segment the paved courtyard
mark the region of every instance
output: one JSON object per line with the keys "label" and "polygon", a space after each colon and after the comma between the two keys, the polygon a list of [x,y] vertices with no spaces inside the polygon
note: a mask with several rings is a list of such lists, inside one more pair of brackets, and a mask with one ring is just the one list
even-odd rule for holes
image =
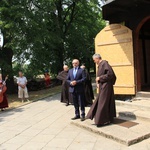
{"label": "paved courtyard", "polygon": [[0,150],[150,150],[150,138],[144,141],[129,147],[118,143],[109,139],[107,139],[98,135],[77,127],[69,123],[71,122],[70,118],[74,116],[74,110],[73,106],[66,107],[64,104],[60,103],[59,98],[60,100],[60,94],[54,96],[35,102],[25,105],[16,109],[0,113]]}

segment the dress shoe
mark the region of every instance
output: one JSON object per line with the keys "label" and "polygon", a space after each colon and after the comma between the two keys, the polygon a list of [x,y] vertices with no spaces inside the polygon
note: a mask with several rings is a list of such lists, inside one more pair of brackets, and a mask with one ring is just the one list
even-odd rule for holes
{"label": "dress shoe", "polygon": [[111,122],[109,121],[110,122],[105,122],[107,123],[97,125],[97,127],[101,127],[105,126],[110,125]]}
{"label": "dress shoe", "polygon": [[82,116],[81,121],[85,121],[85,117],[83,117]]}
{"label": "dress shoe", "polygon": [[68,102],[66,105],[67,106],[69,106]]}
{"label": "dress shoe", "polygon": [[74,120],[81,118],[80,117],[80,116],[75,116],[75,117],[71,119]]}
{"label": "dress shoe", "polygon": [[105,125],[101,124],[98,124],[97,127],[103,127]]}

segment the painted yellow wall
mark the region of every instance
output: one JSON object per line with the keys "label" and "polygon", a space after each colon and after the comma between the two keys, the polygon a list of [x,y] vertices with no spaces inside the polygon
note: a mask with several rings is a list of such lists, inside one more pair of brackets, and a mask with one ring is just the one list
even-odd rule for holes
{"label": "painted yellow wall", "polygon": [[133,51],[132,32],[130,29],[122,25],[118,24],[107,25],[100,33],[98,33],[95,39],[95,52],[100,54],[101,55],[103,60],[107,60],[112,67],[117,77],[116,83],[114,86],[115,94],[125,94],[134,95],[135,93],[135,81],[134,68]]}

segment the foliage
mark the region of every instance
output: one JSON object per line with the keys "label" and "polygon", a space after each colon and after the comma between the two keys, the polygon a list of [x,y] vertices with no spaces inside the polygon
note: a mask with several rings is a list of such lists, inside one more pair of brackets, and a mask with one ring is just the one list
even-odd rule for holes
{"label": "foliage", "polygon": [[[81,60],[81,62],[86,64],[86,66],[92,67],[91,56],[94,52],[94,38],[99,31],[104,27],[105,23],[102,19],[101,12],[98,0],[15,0],[11,1],[5,0],[0,0],[0,28],[1,28],[5,38],[5,44],[3,50],[0,57],[1,61],[0,62],[1,66],[6,69],[6,66],[10,66],[10,63],[6,63],[6,59],[4,59],[4,52],[6,48],[12,50],[13,61],[15,66],[14,70],[16,73],[16,68],[17,66],[24,70],[25,72],[29,72],[30,75],[35,75],[41,73],[46,69],[50,70],[51,73],[55,74],[59,72],[62,68],[63,63],[69,64],[73,58],[77,58]],[[31,62],[27,65],[24,65],[26,61]]]}

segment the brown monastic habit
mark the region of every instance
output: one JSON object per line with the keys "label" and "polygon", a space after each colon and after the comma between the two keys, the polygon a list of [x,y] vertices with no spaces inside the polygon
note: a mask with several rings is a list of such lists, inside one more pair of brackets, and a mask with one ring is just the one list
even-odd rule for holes
{"label": "brown monastic habit", "polygon": [[106,60],[102,60],[98,66],[97,78],[98,77],[100,77],[99,84],[99,93],[95,101],[91,107],[87,115],[87,119],[91,119],[95,118],[95,124],[98,125],[104,125],[104,124],[109,122],[113,122],[113,118],[116,117],[116,110],[115,105],[114,94],[113,85],[114,85],[116,80],[116,76],[115,76],[114,72],[111,67]]}
{"label": "brown monastic habit", "polygon": [[85,99],[84,97],[85,106],[91,106],[93,103],[94,96],[91,82],[92,80],[90,76],[90,75],[87,70],[85,70],[86,78],[84,85],[85,93]]}
{"label": "brown monastic habit", "polygon": [[68,71],[63,71],[59,73],[57,77],[57,79],[61,80],[62,81],[62,85],[61,98],[61,102],[69,104],[69,103],[73,103],[72,100],[71,94],[69,92],[69,86],[67,82],[66,81],[68,73]]}

